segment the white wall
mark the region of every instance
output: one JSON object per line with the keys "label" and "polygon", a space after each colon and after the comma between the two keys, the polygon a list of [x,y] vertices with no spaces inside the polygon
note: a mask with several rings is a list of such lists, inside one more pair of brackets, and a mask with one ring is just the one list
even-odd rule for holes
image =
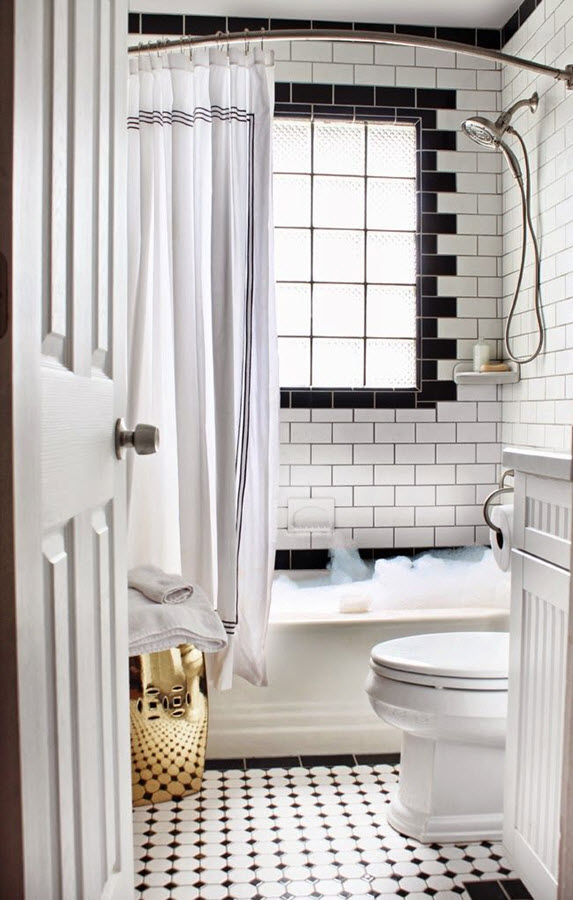
{"label": "white wall", "polygon": [[[288,497],[333,497],[336,502],[336,542],[371,548],[449,546],[488,541],[481,505],[486,494],[494,487],[498,473],[501,405],[495,387],[458,387],[458,402],[438,402],[436,410],[328,410],[286,409],[281,411],[281,457],[278,550],[332,547],[333,539],[286,531]],[[458,359],[470,359],[472,347],[479,336],[491,340],[496,356],[502,326],[499,317],[501,236],[500,155],[475,146],[459,130],[462,120],[471,114],[495,115],[498,108],[501,74],[492,63],[463,55],[403,47],[303,42],[277,45],[277,81],[436,87],[457,89],[457,110],[438,110],[438,128],[458,130],[457,152],[438,151],[438,171],[458,172],[458,192],[438,194],[438,212],[458,214],[458,235],[439,235],[438,253],[458,255],[458,276],[438,278],[438,295],[458,298],[458,318],[440,320],[438,337],[458,339]],[[438,378],[451,378],[452,361],[439,361]]]}
{"label": "white wall", "polygon": [[[504,67],[503,76],[502,103],[504,108],[538,90],[540,97],[538,113],[521,112],[513,122],[523,135],[531,153],[534,220],[539,235],[542,259],[542,298],[547,332],[544,352],[536,361],[523,367],[521,383],[503,387],[503,443],[571,450],[571,425],[573,421],[573,91],[568,91],[563,83],[555,83],[546,77],[536,77],[522,70]],[[569,0],[544,0],[507,45],[506,51],[561,67],[573,63],[573,3]],[[503,241],[504,308],[506,315],[516,276],[521,236],[518,191],[506,173],[503,179]],[[525,355],[534,344],[534,323],[531,312],[525,311],[517,316],[515,349]],[[520,300],[522,309],[532,310],[532,269],[530,256],[526,278],[527,294]]]}

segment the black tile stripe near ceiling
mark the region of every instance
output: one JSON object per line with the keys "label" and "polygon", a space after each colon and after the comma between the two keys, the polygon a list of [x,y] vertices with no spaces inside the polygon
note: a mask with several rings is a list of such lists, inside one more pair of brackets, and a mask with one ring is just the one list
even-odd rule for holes
{"label": "black tile stripe near ceiling", "polygon": [[173,35],[179,34],[200,35],[214,34],[218,31],[260,31],[261,27],[267,30],[282,30],[296,28],[348,29],[419,35],[444,39],[488,49],[501,49],[524,23],[542,0],[524,0],[501,29],[482,28],[443,27],[353,22],[337,22],[318,20],[281,19],[174,14],[129,13],[128,28],[130,34],[150,34]]}

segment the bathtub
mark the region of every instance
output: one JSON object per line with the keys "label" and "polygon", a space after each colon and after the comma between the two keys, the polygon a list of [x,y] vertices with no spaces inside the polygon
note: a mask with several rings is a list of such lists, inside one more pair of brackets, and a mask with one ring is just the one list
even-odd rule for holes
{"label": "bathtub", "polygon": [[[256,688],[238,678],[232,690],[222,693],[211,690],[208,757],[267,756],[299,754],[368,753],[394,752],[400,749],[400,732],[382,722],[371,709],[364,688],[371,648],[381,641],[418,633],[460,631],[508,631],[508,611],[501,608],[387,609],[351,614],[341,613],[324,603],[305,602],[299,609],[273,601],[268,636],[268,687]],[[304,579],[306,587],[325,585],[328,579],[327,571],[280,573],[298,581]]]}

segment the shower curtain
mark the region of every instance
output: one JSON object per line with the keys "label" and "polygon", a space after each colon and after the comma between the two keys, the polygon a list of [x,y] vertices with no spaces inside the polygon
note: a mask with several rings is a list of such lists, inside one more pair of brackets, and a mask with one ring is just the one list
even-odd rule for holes
{"label": "shower curtain", "polygon": [[143,55],[130,60],[128,189],[129,199],[128,423],[149,422],[161,428],[161,446],[157,456],[128,461],[128,565],[151,563],[194,580],[212,597],[229,637],[228,649],[211,659],[211,676],[220,689],[231,686],[233,671],[255,684],[267,683],[264,656],[274,552],[278,431],[278,394],[272,260],[271,141],[273,98],[273,59],[269,52],[238,47],[225,52],[204,49],[193,54]]}

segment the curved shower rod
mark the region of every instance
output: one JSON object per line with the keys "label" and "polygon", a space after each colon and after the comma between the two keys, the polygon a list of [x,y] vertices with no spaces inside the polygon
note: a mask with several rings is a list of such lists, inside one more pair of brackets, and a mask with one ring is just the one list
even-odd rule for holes
{"label": "curved shower rod", "polygon": [[569,90],[573,90],[573,65],[568,65],[563,69],[550,66],[492,49],[476,47],[458,42],[414,35],[344,29],[293,29],[252,32],[247,29],[243,32],[224,33],[195,37],[182,37],[175,40],[156,41],[129,47],[129,54],[135,54],[181,47],[194,48],[254,41],[298,41],[302,40],[383,44],[384,43],[426,48],[461,53],[479,58],[488,59],[529,70],[537,74],[547,75],[564,82]]}

